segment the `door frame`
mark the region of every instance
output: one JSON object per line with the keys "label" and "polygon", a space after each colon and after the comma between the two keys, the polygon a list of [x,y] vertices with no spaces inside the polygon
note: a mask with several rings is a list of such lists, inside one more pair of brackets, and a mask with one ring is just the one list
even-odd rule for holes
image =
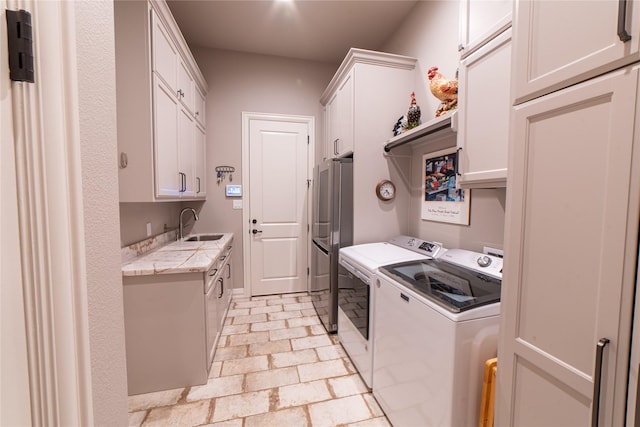
{"label": "door frame", "polygon": [[[249,186],[249,174],[250,168],[249,164],[250,154],[249,146],[250,132],[250,124],[251,120],[277,121],[307,124],[309,139],[307,147],[307,181],[313,183],[313,167],[315,160],[315,118],[311,116],[277,114],[250,112],[242,112],[242,180],[244,188],[242,199],[243,201],[243,207],[242,218],[243,222],[242,229],[243,236],[242,240],[243,244],[243,266],[244,284],[243,282],[244,295],[248,297],[252,295],[251,274],[251,254],[250,247],[251,243],[250,236],[250,215],[248,203],[250,199],[251,190]],[[307,197],[307,224],[311,224],[312,202],[312,197]],[[311,254],[311,250],[310,245],[307,245],[307,267],[309,267],[309,262]],[[307,290],[309,286],[309,275],[307,275]]]}

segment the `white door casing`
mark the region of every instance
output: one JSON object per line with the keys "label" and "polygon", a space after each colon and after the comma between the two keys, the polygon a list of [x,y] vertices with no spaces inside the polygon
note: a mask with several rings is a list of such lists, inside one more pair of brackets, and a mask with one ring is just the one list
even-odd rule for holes
{"label": "white door casing", "polygon": [[309,257],[308,230],[310,207],[309,186],[313,128],[313,117],[271,115],[243,113],[243,181],[245,185],[245,198],[248,203],[243,212],[244,225],[245,295],[259,295],[308,291],[308,261]]}
{"label": "white door casing", "polygon": [[[27,335],[25,323],[23,284],[21,274],[22,265],[20,251],[16,250],[20,246],[17,191],[13,123],[13,112],[12,85],[9,78],[8,56],[4,54],[0,57],[0,154],[0,284],[0,356],[0,425],[32,425],[31,414],[27,341]],[[7,21],[3,15],[0,20],[0,46],[7,47]],[[4,11],[7,7],[6,1],[2,0],[0,10]]]}
{"label": "white door casing", "polygon": [[[38,2],[22,0],[2,2],[10,10],[28,10],[32,15],[35,83],[7,82],[6,67],[2,66],[1,82],[2,120],[2,350],[2,410],[0,425],[93,425],[93,412],[87,301],[86,264],[80,148],[75,13],[75,2]],[[6,27],[2,16],[2,64],[6,64]],[[19,402],[19,406],[8,408],[12,401],[4,392],[11,389],[11,399],[23,399],[28,389],[27,402]],[[8,314],[3,308],[11,301],[16,304]],[[17,343],[16,349],[4,347],[9,342]],[[8,289],[4,278],[15,280]],[[26,355],[21,364],[9,364]],[[12,366],[17,370],[5,375]],[[15,262],[6,269],[5,262]],[[11,149],[15,149],[15,157],[11,156]],[[14,170],[8,165],[14,160]],[[6,353],[16,351],[11,358]],[[29,375],[24,375],[25,364]]]}

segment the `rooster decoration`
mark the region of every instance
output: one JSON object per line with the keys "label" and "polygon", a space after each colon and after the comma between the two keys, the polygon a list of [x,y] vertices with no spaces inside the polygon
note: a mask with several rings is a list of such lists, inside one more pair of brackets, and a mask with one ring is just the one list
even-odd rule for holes
{"label": "rooster decoration", "polygon": [[437,67],[433,67],[428,70],[427,75],[430,81],[429,87],[432,94],[442,102],[435,112],[435,117],[439,117],[449,111],[455,109],[457,105],[458,83],[457,79],[449,80],[439,73]]}
{"label": "rooster decoration", "polygon": [[407,129],[411,129],[419,125],[420,125],[420,121],[421,115],[420,107],[417,105],[414,91],[411,94],[411,100],[410,107],[407,114]]}

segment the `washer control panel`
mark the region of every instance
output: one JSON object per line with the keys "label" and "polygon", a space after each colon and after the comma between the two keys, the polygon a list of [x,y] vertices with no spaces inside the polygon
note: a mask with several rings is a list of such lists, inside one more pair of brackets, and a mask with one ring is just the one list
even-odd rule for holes
{"label": "washer control panel", "polygon": [[434,258],[436,257],[445,250],[439,242],[432,242],[408,236],[399,235],[389,240],[388,242],[397,246]]}
{"label": "washer control panel", "polygon": [[449,249],[440,256],[440,259],[455,265],[488,275],[502,280],[503,259],[498,257],[461,249]]}

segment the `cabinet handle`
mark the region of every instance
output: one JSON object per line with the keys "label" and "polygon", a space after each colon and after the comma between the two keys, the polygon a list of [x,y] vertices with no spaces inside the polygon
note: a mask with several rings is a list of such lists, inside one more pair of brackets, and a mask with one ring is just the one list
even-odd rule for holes
{"label": "cabinet handle", "polygon": [[231,266],[228,262],[227,266],[228,270],[227,275],[227,279],[230,279],[231,277]]}
{"label": "cabinet handle", "polygon": [[201,191],[200,177],[196,177],[198,186],[197,189],[197,190],[198,195]]}
{"label": "cabinet handle", "polygon": [[619,7],[618,12],[617,33],[620,40],[625,43],[631,39],[630,34],[626,30],[626,20],[627,0],[619,0],[618,5]]}
{"label": "cabinet handle", "polygon": [[212,277],[210,276],[215,276],[216,272],[217,274],[218,269],[216,268],[214,268],[214,269],[210,271],[209,276]]}
{"label": "cabinet handle", "polygon": [[338,144],[339,138],[338,138],[334,140],[334,155],[338,155],[339,154],[338,149]]}
{"label": "cabinet handle", "polygon": [[179,192],[185,192],[186,190],[186,174],[181,172],[179,172],[180,176],[180,188]]}
{"label": "cabinet handle", "polygon": [[180,98],[183,98],[184,97],[184,93],[180,88],[177,93]]}
{"label": "cabinet handle", "polygon": [[199,112],[197,110],[195,113],[196,118],[197,117],[199,116]]}
{"label": "cabinet handle", "polygon": [[221,278],[217,280],[221,283],[221,288],[220,292],[217,299],[222,298],[224,291],[224,280]]}
{"label": "cabinet handle", "polygon": [[591,423],[592,427],[597,427],[599,423],[600,398],[602,373],[602,363],[604,348],[610,341],[608,338],[601,338],[598,342],[596,348],[596,357],[594,373],[594,386],[592,406],[592,421]]}

